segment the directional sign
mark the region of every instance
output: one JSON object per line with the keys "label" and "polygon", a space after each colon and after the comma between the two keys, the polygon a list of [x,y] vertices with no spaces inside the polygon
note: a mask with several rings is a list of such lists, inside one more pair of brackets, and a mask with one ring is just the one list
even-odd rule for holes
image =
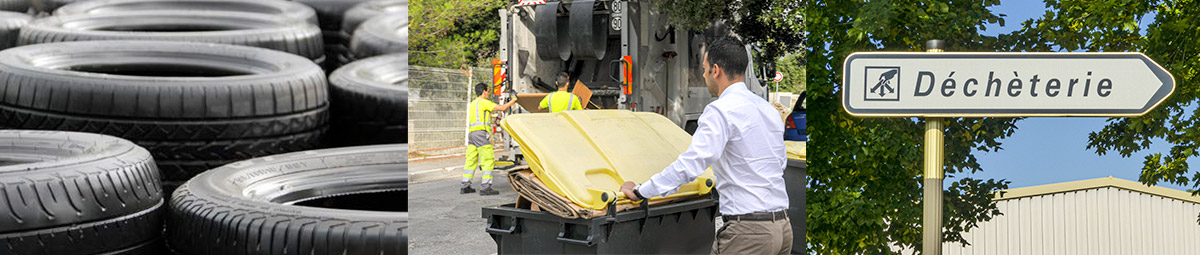
{"label": "directional sign", "polygon": [[1174,91],[1174,79],[1166,70],[1141,53],[1016,53],[960,52],[927,53],[905,52],[852,53],[845,61],[842,86],[843,106],[848,113],[858,116],[965,117],[1002,116],[1010,117],[1027,116],[1138,116],[1150,111]]}

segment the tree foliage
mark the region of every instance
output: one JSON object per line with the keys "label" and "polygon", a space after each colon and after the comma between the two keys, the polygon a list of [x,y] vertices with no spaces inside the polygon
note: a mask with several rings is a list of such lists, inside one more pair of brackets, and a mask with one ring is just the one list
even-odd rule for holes
{"label": "tree foliage", "polygon": [[[1176,81],[1174,93],[1155,109],[1140,117],[1124,118],[1110,118],[1105,127],[1090,134],[1088,147],[1101,156],[1112,151],[1126,158],[1149,148],[1153,140],[1161,139],[1173,146],[1168,152],[1154,152],[1144,156],[1144,165],[1138,181],[1152,186],[1162,182],[1191,187],[1192,195],[1200,195],[1200,171],[1191,170],[1186,160],[1200,155],[1200,110],[1195,106],[1200,92],[1197,76],[1200,65],[1200,45],[1196,45],[1196,38],[1200,38],[1200,31],[1195,28],[1200,22],[1200,4],[1195,1],[1158,1],[1136,2],[1109,1],[1099,5],[1085,1],[1049,1],[1048,5],[1070,11],[1047,16],[1038,24],[1045,24],[1048,28],[1027,29],[1026,34],[1049,36],[1049,44],[1067,49],[1079,49],[1091,51],[1141,51],[1171,72]],[[1148,25],[1144,36],[1140,35],[1139,22],[1145,15],[1153,15],[1155,21]],[[1076,31],[1051,31],[1051,26],[1080,28]]]}
{"label": "tree foliage", "polygon": [[775,59],[803,48],[805,35],[803,18],[804,0],[743,0],[739,1],[717,0],[657,0],[656,5],[657,9],[669,15],[669,19],[673,24],[689,30],[697,31],[705,29],[715,20],[723,20],[732,27],[733,32],[741,36],[748,43],[759,43],[763,50],[762,59]]}
{"label": "tree foliage", "polygon": [[[769,83],[772,88],[779,86],[779,92],[787,92],[798,93],[806,90],[806,84],[804,60],[805,56],[799,53],[791,53],[776,61],[777,71],[783,74],[783,80],[779,82],[770,81]],[[773,78],[773,74],[767,74],[769,78]]]}
{"label": "tree foliage", "polygon": [[[890,1],[810,1],[806,14],[809,50],[807,67],[809,112],[808,128],[812,141],[808,150],[807,231],[810,253],[827,254],[875,254],[892,253],[892,245],[920,250],[921,240],[922,149],[924,120],[912,118],[861,118],[848,115],[841,107],[840,98],[843,59],[851,53],[862,51],[922,51],[927,39],[945,39],[949,51],[996,51],[1009,49],[1010,36],[991,37],[980,34],[985,24],[1004,23],[1003,17],[986,8],[1000,3],[995,0],[953,1],[941,0],[894,0]],[[1002,139],[1015,132],[1017,118],[945,118],[945,172],[948,177],[982,170],[972,151],[1000,151]],[[960,234],[1000,214],[992,200],[993,192],[1007,188],[1007,181],[961,178],[944,191],[944,227],[942,234],[945,241],[966,244]]]}
{"label": "tree foliage", "polygon": [[495,56],[499,46],[500,22],[498,10],[507,6],[505,0],[414,0],[409,2],[410,14],[410,64],[415,65],[448,68],[460,68],[464,66],[488,66],[488,61]]}

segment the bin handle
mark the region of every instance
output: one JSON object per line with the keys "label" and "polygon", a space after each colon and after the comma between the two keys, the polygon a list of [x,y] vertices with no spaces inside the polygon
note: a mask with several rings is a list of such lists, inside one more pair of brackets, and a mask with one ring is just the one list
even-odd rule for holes
{"label": "bin handle", "polygon": [[592,246],[593,244],[592,242],[593,236],[589,235],[585,240],[574,239],[565,237],[566,235],[566,224],[560,224],[560,231],[556,239],[559,241],[569,243],[586,246]]}
{"label": "bin handle", "polygon": [[[512,224],[508,229],[492,228],[492,224],[488,224],[486,228],[486,232],[490,233],[501,234],[512,234],[518,231],[517,218],[511,218],[510,220]],[[495,218],[499,218],[500,217],[492,216]]]}

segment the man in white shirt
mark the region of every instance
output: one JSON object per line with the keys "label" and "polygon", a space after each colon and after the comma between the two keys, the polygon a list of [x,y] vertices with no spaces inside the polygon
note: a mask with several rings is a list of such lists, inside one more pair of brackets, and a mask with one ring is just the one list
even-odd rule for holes
{"label": "man in white shirt", "polygon": [[745,46],[736,37],[722,36],[705,46],[704,77],[710,93],[719,98],[705,107],[699,125],[687,150],[661,172],[639,185],[628,181],[620,188],[626,197],[636,201],[652,197],[673,194],[681,185],[692,181],[712,165],[719,197],[719,210],[725,223],[717,233],[713,249],[714,254],[790,254],[792,237],[790,221],[785,211],[789,203],[783,177],[783,170],[786,164],[786,150],[782,139],[784,127],[777,111],[766,101],[750,92],[742,81],[749,60]]}

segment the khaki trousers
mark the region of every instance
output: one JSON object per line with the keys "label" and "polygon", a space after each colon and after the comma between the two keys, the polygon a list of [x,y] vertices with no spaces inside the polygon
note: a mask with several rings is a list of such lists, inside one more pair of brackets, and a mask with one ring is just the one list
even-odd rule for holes
{"label": "khaki trousers", "polygon": [[727,220],[718,231],[711,254],[772,254],[785,255],[791,253],[793,235],[789,218],[770,221],[743,221]]}

